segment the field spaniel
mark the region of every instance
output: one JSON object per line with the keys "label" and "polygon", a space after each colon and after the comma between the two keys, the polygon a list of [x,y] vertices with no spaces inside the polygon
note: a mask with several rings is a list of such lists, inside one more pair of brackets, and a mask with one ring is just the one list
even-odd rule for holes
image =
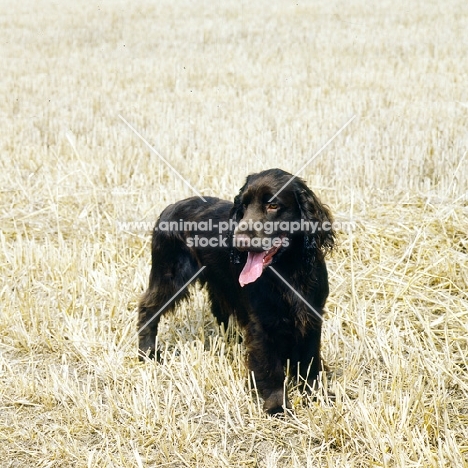
{"label": "field spaniel", "polygon": [[243,339],[247,353],[247,364],[264,404],[265,411],[271,415],[292,407],[284,391],[285,369],[287,365],[292,375],[298,375],[306,390],[313,389],[321,370],[320,346],[323,308],[329,291],[325,254],[333,247],[334,239],[331,214],[302,180],[280,169],[271,169],[249,176],[233,203],[213,197],[185,199],[169,206],[163,211],[153,231],[152,244],[152,265],[148,287],[139,304],[139,346],[140,358],[160,356],[155,347],[158,323],[162,315],[173,310],[177,303],[188,296],[187,282],[195,276],[207,289],[213,313],[219,323],[226,326],[232,314],[243,329]]}

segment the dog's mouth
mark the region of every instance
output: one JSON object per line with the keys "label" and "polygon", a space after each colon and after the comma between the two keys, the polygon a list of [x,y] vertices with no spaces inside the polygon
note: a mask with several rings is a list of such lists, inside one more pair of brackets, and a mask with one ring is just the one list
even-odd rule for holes
{"label": "dog's mouth", "polygon": [[252,251],[248,251],[248,255],[246,263],[239,277],[239,282],[242,288],[247,284],[255,282],[262,274],[265,268],[271,264],[273,260],[274,255],[280,250],[281,244],[274,246],[267,251],[256,252]]}

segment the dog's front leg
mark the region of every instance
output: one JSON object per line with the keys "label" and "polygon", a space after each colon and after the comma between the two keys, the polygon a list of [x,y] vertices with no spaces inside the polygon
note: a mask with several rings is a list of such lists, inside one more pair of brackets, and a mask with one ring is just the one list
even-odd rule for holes
{"label": "dog's front leg", "polygon": [[247,326],[246,333],[247,361],[248,369],[252,372],[256,387],[264,401],[263,409],[269,414],[276,414],[292,407],[284,390],[284,381],[285,377],[283,365],[274,341],[262,327],[259,323],[252,322]]}

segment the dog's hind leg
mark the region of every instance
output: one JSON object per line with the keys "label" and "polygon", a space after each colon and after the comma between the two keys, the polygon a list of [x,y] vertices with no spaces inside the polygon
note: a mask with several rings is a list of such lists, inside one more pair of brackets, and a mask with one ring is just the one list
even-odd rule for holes
{"label": "dog's hind leg", "polygon": [[318,386],[319,372],[322,371],[322,365],[320,352],[321,330],[321,325],[317,323],[315,329],[309,330],[305,337],[303,337],[299,344],[298,362],[293,363],[293,368],[297,368],[299,365],[299,375],[303,389],[309,393],[313,390],[317,390]]}
{"label": "dog's hind leg", "polygon": [[138,325],[139,345],[139,356],[141,360],[146,356],[160,359],[155,344],[159,321],[162,315],[173,310],[180,301],[188,296],[188,288],[186,284],[199,270],[198,264],[192,253],[183,240],[169,233],[154,231],[152,243],[152,265],[148,288],[142,296],[139,305]]}

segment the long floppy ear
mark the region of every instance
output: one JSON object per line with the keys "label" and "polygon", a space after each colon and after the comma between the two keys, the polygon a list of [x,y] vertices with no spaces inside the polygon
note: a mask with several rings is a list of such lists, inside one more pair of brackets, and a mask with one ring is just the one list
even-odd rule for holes
{"label": "long floppy ear", "polygon": [[228,236],[228,240],[230,247],[230,258],[232,263],[241,263],[241,252],[233,247],[233,243],[234,233],[235,228],[243,216],[242,196],[249,184],[249,180],[250,176],[248,176],[245,183],[238,193],[234,199],[234,204],[231,209],[229,217],[230,221]]}
{"label": "long floppy ear", "polygon": [[329,209],[326,205],[322,204],[316,195],[305,184],[301,179],[297,180],[295,195],[301,212],[302,218],[310,223],[311,228],[304,236],[304,247],[309,252],[313,249],[318,249],[324,255],[333,248],[335,239],[335,233],[333,229],[333,219]]}
{"label": "long floppy ear", "polygon": [[242,200],[242,196],[244,192],[247,188],[249,184],[249,180],[251,176],[247,176],[245,184],[243,185],[234,199],[234,204],[230,212],[230,219],[235,220],[233,221],[237,222],[241,219],[243,215]]}

